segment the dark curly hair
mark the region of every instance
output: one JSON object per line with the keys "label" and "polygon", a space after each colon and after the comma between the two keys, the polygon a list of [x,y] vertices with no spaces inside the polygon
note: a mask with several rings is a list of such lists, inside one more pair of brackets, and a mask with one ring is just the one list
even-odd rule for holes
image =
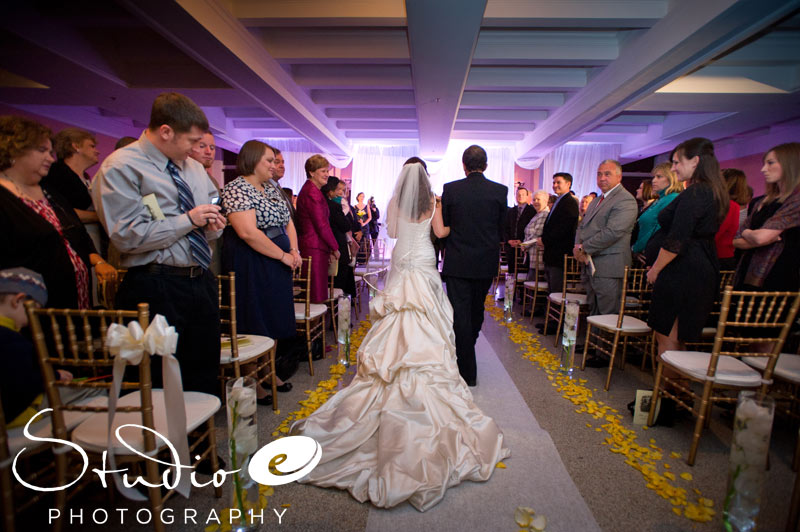
{"label": "dark curly hair", "polygon": [[44,139],[49,139],[52,135],[51,129],[30,119],[14,115],[0,116],[0,170],[4,171],[12,166],[12,160],[35,148]]}

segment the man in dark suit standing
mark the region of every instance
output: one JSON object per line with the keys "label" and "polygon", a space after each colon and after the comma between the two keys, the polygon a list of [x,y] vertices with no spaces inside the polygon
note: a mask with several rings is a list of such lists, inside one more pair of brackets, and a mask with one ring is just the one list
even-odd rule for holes
{"label": "man in dark suit standing", "polygon": [[543,258],[549,293],[561,292],[563,288],[563,258],[565,254],[572,254],[579,212],[577,200],[570,194],[573,178],[569,173],[560,172],[553,175],[553,190],[557,197],[544,225],[540,243],[543,248]]}
{"label": "man in dark suit standing", "polygon": [[517,189],[516,197],[517,205],[509,208],[506,217],[504,231],[504,239],[506,243],[512,247],[517,247],[524,239],[524,229],[536,213],[535,209],[530,204],[530,193],[526,188],[521,187]]}
{"label": "man in dark suit standing", "polygon": [[487,166],[487,156],[485,150],[479,146],[473,145],[466,149],[462,157],[466,178],[443,185],[442,212],[444,225],[450,227],[442,273],[447,286],[447,293],[454,310],[454,329],[459,372],[469,386],[476,386],[477,370],[475,355],[475,346],[484,318],[484,300],[498,269],[499,257],[499,244],[503,236],[503,225],[507,212],[507,187],[486,179],[483,173]]}

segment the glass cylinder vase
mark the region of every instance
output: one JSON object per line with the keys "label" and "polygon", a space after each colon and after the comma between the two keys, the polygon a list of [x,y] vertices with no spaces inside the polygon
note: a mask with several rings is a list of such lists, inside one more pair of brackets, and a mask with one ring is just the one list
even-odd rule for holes
{"label": "glass cylinder vase", "polygon": [[504,309],[504,320],[510,323],[513,319],[513,302],[515,295],[515,281],[513,277],[514,273],[508,272],[505,278],[505,286]]}
{"label": "glass cylinder vase", "polygon": [[222,522],[231,524],[233,530],[246,530],[258,528],[262,523],[253,514],[261,513],[259,502],[259,485],[253,481],[248,472],[249,461],[258,448],[256,380],[250,377],[241,377],[228,380],[226,384],[226,401],[229,439],[228,446],[231,471],[240,470],[228,475],[228,481],[232,483],[231,507],[223,511]]}
{"label": "glass cylinder vase", "polygon": [[723,508],[723,522],[726,530],[742,532],[755,530],[765,478],[767,459],[775,405],[773,398],[754,391],[741,391],[738,397],[731,448],[726,496]]}
{"label": "glass cylinder vase", "polygon": [[337,304],[338,308],[337,341],[338,347],[338,362],[346,367],[350,367],[350,342],[351,320],[351,304],[349,296],[343,295],[338,298]]}
{"label": "glass cylinder vase", "polygon": [[576,341],[578,325],[579,311],[579,303],[568,300],[564,311],[564,315],[562,333],[562,341],[560,361],[560,371],[567,374],[571,378],[573,374]]}

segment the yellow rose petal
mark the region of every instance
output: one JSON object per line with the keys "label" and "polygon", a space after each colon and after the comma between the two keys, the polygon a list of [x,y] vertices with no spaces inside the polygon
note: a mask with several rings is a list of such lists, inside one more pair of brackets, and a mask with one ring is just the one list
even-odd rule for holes
{"label": "yellow rose petal", "polygon": [[498,462],[496,465],[496,468],[505,469],[506,469],[506,465],[502,462]]}
{"label": "yellow rose petal", "polygon": [[693,479],[692,475],[690,473],[686,472],[680,474],[680,477],[684,480],[688,481],[692,481]]}

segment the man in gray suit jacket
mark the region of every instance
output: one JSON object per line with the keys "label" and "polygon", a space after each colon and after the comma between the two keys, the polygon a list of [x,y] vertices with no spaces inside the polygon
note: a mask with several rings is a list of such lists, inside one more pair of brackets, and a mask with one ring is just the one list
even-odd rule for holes
{"label": "man in gray suit jacket", "polygon": [[[586,265],[583,272],[583,282],[587,292],[587,302],[590,308],[589,315],[618,314],[625,265],[630,266],[632,261],[630,242],[630,237],[638,212],[636,200],[621,184],[622,172],[620,163],[614,160],[606,160],[601,163],[597,172],[597,186],[604,193],[591,204],[578,226],[573,253],[575,257]],[[596,272],[592,275],[588,266],[590,256]]]}

